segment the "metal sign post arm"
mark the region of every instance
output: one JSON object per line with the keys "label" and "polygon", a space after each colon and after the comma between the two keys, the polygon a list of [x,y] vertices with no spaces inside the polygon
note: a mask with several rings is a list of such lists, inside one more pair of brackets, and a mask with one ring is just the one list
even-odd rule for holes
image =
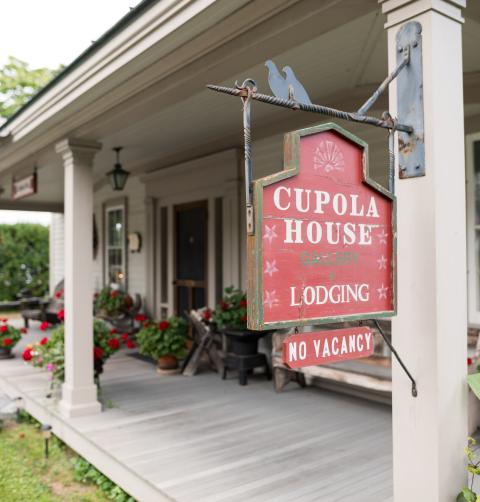
{"label": "metal sign post arm", "polygon": [[388,87],[391,82],[396,78],[404,67],[409,64],[410,60],[410,46],[406,46],[403,50],[403,59],[393,72],[383,81],[371,97],[358,109],[357,114],[364,115],[384,92]]}
{"label": "metal sign post arm", "polygon": [[246,219],[247,235],[253,235],[255,230],[254,227],[253,190],[252,186],[253,182],[253,174],[251,153],[252,149],[251,140],[251,118],[250,114],[251,110],[251,101],[253,93],[256,91],[256,83],[251,79],[246,79],[241,86],[236,85],[237,89],[246,95],[242,95],[243,109],[244,146],[244,166],[246,209]]}
{"label": "metal sign post arm", "polygon": [[388,338],[385,334],[378,321],[378,320],[374,319],[373,321],[377,329],[387,345],[393,354],[412,383],[411,392],[413,397],[418,397],[418,392],[416,382],[405,365]]}

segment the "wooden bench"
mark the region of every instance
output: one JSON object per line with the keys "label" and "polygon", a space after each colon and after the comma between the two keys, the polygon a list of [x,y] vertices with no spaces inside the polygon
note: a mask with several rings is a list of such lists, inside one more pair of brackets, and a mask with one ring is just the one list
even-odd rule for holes
{"label": "wooden bench", "polygon": [[[277,392],[281,392],[289,382],[294,382],[303,387],[308,383],[332,390],[338,391],[369,398],[373,400],[384,402],[390,402],[392,389],[391,376],[391,361],[390,352],[379,333],[374,330],[375,335],[375,352],[371,357],[350,361],[338,362],[320,366],[310,366],[296,370],[291,370],[284,365],[282,358],[282,352],[283,340],[291,333],[285,332],[277,332],[273,334],[272,343],[272,364],[274,380],[274,387]],[[388,337],[391,331],[389,321],[381,321],[381,325]],[[330,325],[329,329],[349,327],[348,323],[340,323],[335,325]],[[320,329],[328,329],[324,327]]]}

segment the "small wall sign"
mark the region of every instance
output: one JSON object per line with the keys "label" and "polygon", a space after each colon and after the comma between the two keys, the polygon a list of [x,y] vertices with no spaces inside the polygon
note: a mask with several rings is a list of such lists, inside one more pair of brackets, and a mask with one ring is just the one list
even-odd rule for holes
{"label": "small wall sign", "polygon": [[33,195],[33,194],[37,193],[37,173],[35,172],[31,174],[18,179],[13,179],[12,184],[12,199],[16,200]]}
{"label": "small wall sign", "polygon": [[283,171],[254,181],[255,233],[247,238],[248,282],[248,327],[257,330],[298,326],[340,321],[392,316],[395,312],[395,198],[391,193],[369,177],[367,144],[335,124],[327,124],[294,132],[285,135]]}
{"label": "small wall sign", "polygon": [[371,329],[366,327],[353,328],[298,334],[288,336],[283,342],[283,361],[287,367],[294,369],[314,365],[319,365],[334,362],[356,359],[372,355],[374,351],[374,335]]}

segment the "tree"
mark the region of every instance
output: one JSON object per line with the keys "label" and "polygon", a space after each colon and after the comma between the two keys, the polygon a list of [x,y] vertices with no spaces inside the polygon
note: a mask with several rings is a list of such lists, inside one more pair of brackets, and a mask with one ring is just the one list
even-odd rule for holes
{"label": "tree", "polygon": [[15,299],[17,294],[24,288],[28,288],[34,296],[42,296],[47,293],[49,282],[49,229],[43,225],[24,223],[16,224],[0,224],[0,301],[10,301]]}
{"label": "tree", "polygon": [[8,118],[12,115],[29,100],[37,91],[44,86],[64,68],[61,65],[57,70],[53,70],[46,68],[31,69],[28,63],[11,56],[9,56],[7,64],[0,68],[0,117]]}

